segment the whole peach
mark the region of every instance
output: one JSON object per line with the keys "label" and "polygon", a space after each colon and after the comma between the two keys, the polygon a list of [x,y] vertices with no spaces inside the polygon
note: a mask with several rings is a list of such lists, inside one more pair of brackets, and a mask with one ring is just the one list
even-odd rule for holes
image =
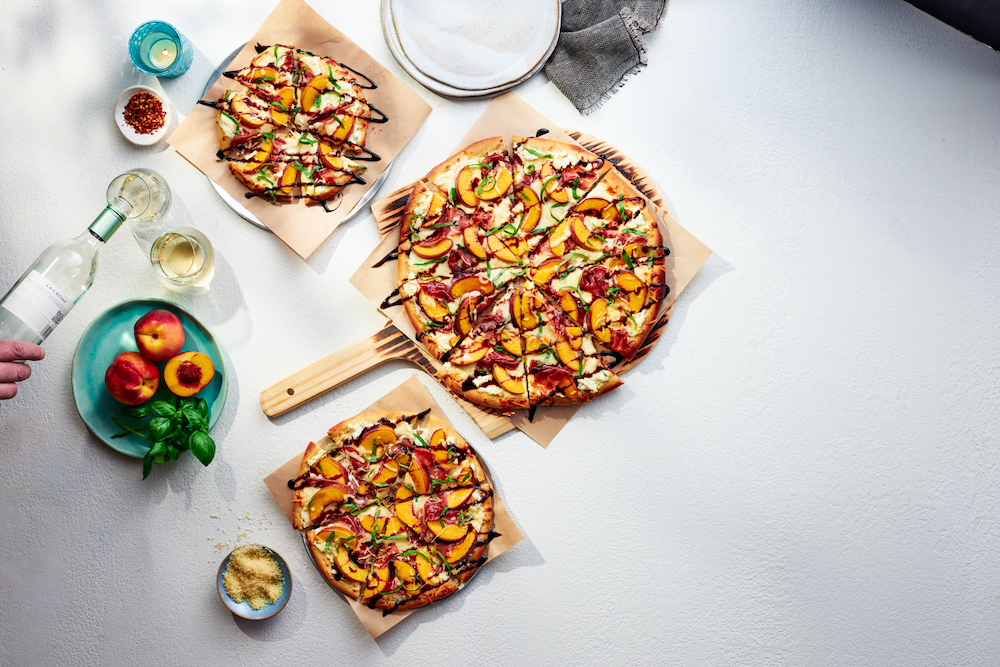
{"label": "whole peach", "polygon": [[137,346],[142,355],[152,361],[163,361],[175,355],[183,346],[185,339],[184,329],[178,317],[170,311],[163,309],[155,309],[145,314],[136,321],[134,327],[134,333]]}
{"label": "whole peach", "polygon": [[160,378],[157,366],[137,352],[127,351],[117,355],[107,369],[105,377],[105,385],[111,396],[120,402],[129,405],[139,405],[149,400],[157,390]]}

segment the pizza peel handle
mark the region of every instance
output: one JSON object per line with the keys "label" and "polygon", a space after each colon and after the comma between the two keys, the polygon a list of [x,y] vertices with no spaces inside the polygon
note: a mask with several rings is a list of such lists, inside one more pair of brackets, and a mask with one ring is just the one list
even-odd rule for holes
{"label": "pizza peel handle", "polygon": [[278,416],[385,362],[396,359],[402,359],[413,362],[433,376],[437,371],[430,359],[390,321],[380,330],[371,336],[346,347],[289,376],[261,392],[260,399],[262,410],[269,417]]}

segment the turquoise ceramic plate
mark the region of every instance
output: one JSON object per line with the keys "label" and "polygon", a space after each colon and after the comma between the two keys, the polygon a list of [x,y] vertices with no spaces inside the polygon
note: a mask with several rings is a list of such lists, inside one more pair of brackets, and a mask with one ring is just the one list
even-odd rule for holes
{"label": "turquoise ceramic plate", "polygon": [[288,601],[292,588],[292,578],[286,562],[278,553],[263,545],[257,545],[272,555],[280,568],[284,581],[284,586],[280,597],[273,603],[265,606],[258,610],[254,610],[246,601],[236,603],[226,592],[223,580],[225,570],[231,556],[232,552],[227,556],[220,565],[217,577],[217,584],[219,593],[222,600],[232,613],[245,619],[252,620],[262,620],[270,617],[281,611]]}
{"label": "turquoise ceramic plate", "polygon": [[[227,393],[227,373],[224,367],[222,350],[209,329],[178,305],[165,300],[148,298],[125,301],[106,310],[89,325],[80,340],[75,353],[72,366],[72,385],[77,409],[90,431],[112,448],[124,454],[139,458],[144,457],[149,448],[148,441],[132,433],[118,439],[111,437],[124,430],[111,419],[116,416],[129,425],[136,421],[119,414],[119,408],[126,407],[109,394],[104,384],[104,374],[116,355],[125,351],[137,351],[134,335],[134,323],[148,311],[160,308],[171,311],[180,319],[185,331],[184,351],[196,351],[206,354],[213,362],[216,372],[210,384],[195,396],[205,398],[210,407],[210,428],[215,425],[223,409]],[[161,377],[160,385],[152,400],[166,399],[171,395]],[[156,363],[161,372],[167,361]]]}

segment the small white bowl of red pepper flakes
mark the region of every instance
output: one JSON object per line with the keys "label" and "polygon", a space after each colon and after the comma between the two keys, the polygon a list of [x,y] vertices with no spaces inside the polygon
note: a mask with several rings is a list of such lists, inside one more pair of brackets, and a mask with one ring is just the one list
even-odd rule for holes
{"label": "small white bowl of red pepper flakes", "polygon": [[156,143],[165,135],[171,119],[169,107],[157,91],[145,86],[138,85],[127,88],[119,97],[115,109],[115,120],[123,135],[131,142],[138,145],[150,145]]}

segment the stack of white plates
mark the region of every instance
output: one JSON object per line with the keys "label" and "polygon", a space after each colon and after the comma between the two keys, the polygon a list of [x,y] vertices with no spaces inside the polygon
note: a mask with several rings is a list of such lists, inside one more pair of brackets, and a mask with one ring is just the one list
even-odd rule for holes
{"label": "stack of white plates", "polygon": [[558,41],[561,9],[560,0],[382,0],[383,27],[389,48],[404,70],[425,87],[439,94],[452,97],[484,97],[502,93],[518,85],[536,73],[550,56]]}

